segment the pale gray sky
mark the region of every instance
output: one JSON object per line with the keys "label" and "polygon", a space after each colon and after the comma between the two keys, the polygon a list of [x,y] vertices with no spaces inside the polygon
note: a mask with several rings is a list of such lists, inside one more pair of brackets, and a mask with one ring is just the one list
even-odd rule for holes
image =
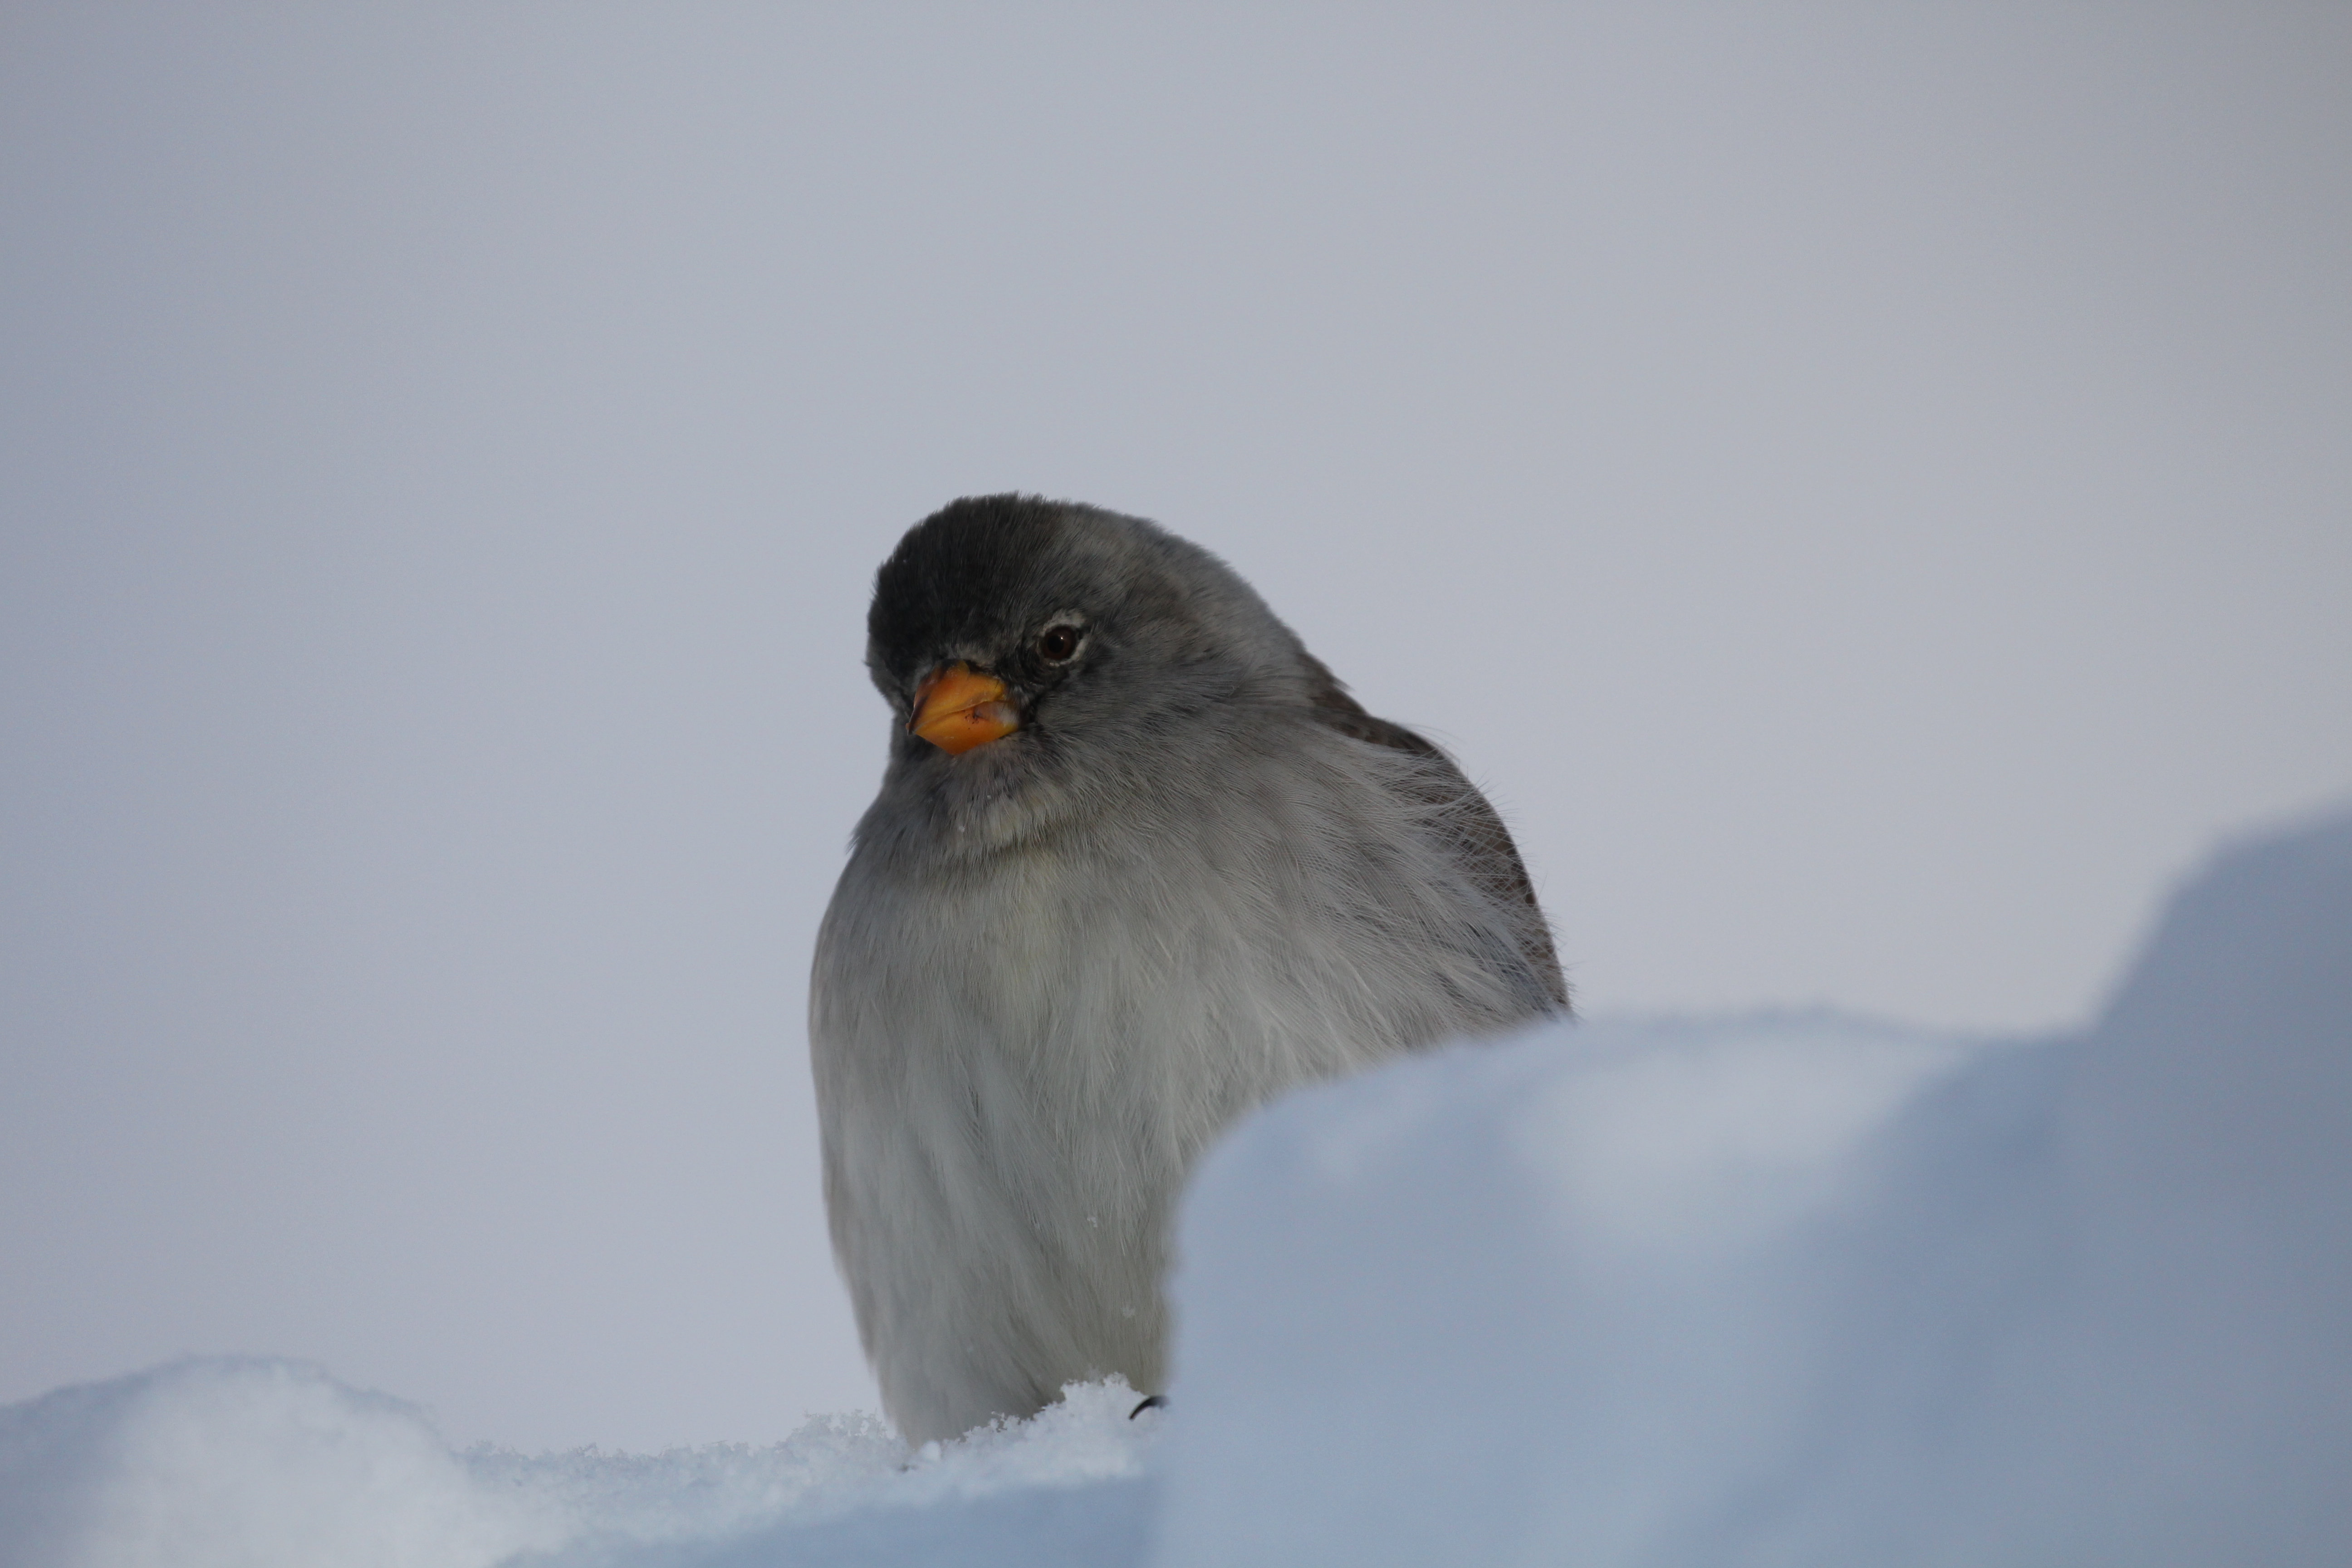
{"label": "pale gray sky", "polygon": [[2220,834],[2352,791],[2352,16],[2340,6],[1548,9],[457,6],[432,14],[13,5],[0,20],[0,1401],[198,1350],[294,1353],[438,1409],[450,1436],[531,1446],[761,1439],[871,1395],[822,1234],[802,1011],[812,931],[883,756],[884,711],[858,666],[868,575],[901,529],[953,495],[1017,487],[1145,513],[1227,555],[1375,710],[1444,738],[1512,818],[1591,1013],[1832,1003],[1936,1026],[2062,1026],[2094,1010],[2162,889]]}

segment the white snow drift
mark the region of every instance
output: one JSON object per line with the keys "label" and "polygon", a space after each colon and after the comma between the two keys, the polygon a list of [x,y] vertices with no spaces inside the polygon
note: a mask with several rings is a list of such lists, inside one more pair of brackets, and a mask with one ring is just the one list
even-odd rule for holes
{"label": "white snow drift", "polygon": [[1156,1560],[1162,1564],[1570,1563],[1666,1565],[2337,1563],[2352,1561],[2352,820],[2234,852],[2179,898],[2102,1022],[2084,1037],[1964,1050],[1823,1018],[1716,1026],[1589,1027],[1415,1063],[1279,1105],[1229,1141],[1198,1179],[1183,1216],[1179,1378]]}
{"label": "white snow drift", "polygon": [[870,1415],[821,1419],[773,1448],[721,1447],[649,1457],[451,1452],[415,1409],[285,1362],[194,1361],[0,1410],[0,1565],[567,1565],[1480,1563],[1674,1565],[2333,1563],[2352,1560],[2352,818],[2236,849],[2181,895],[2103,1021],[2080,1037],[1974,1045],[1825,1016],[1547,1029],[1302,1093],[1251,1121],[1206,1164],[1182,1216],[1175,1411],[1129,1423],[1124,1385],[1081,1385],[1045,1415],[910,1454]]}
{"label": "white snow drift", "polygon": [[646,1456],[586,1451],[530,1457],[485,1447],[452,1453],[416,1407],[345,1387],[317,1368],[280,1360],[194,1359],[104,1384],[68,1388],[0,1413],[0,1565],[36,1568],[490,1568],[494,1565],[818,1563],[947,1560],[979,1564],[1134,1559],[1140,1550],[1145,1502],[1140,1461],[1165,1417],[1127,1418],[1138,1396],[1120,1382],[1079,1386],[1041,1416],[912,1452],[875,1415],[819,1417],[772,1447],[724,1445]]}

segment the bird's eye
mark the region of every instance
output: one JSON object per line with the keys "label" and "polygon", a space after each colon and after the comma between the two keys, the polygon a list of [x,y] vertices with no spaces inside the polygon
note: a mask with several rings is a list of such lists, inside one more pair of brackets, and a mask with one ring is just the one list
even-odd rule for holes
{"label": "bird's eye", "polygon": [[1080,628],[1065,625],[1050,627],[1041,634],[1036,644],[1037,652],[1046,662],[1055,664],[1066,662],[1075,655],[1081,639]]}

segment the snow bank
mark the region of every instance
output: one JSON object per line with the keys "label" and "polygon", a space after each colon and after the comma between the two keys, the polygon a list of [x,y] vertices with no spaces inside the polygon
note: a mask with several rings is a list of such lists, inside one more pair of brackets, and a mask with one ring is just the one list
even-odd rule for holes
{"label": "snow bank", "polygon": [[1182,1215],[1174,1411],[1128,1422],[1131,1389],[1085,1384],[1045,1415],[909,1454],[873,1416],[821,1418],[774,1447],[719,1447],[651,1456],[449,1451],[420,1411],[287,1362],[199,1360],[0,1410],[0,1568],[750,1568],[755,1564],[1350,1564],[1863,1565],[2336,1563],[2352,1560],[2352,818],[2231,852],[2180,897],[2100,1025],[2074,1039],[1972,1045],[1823,1015],[1546,1030],[1303,1093],[1256,1116],[1207,1163]]}
{"label": "snow bank", "polygon": [[1075,1386],[1041,1415],[912,1452],[873,1415],[820,1417],[772,1447],[722,1445],[650,1456],[582,1452],[530,1457],[486,1448],[451,1452],[415,1406],[346,1387],[315,1367],[280,1361],[205,1358],[101,1384],[68,1388],[0,1412],[0,1564],[9,1568],[722,1568],[732,1564],[1132,1563],[1140,1556],[1149,1498],[1141,1461],[1165,1416],[1127,1420],[1138,1396],[1120,1382]]}
{"label": "snow bank", "polygon": [[1500,1048],[1463,1049],[1296,1097],[1253,1120],[1206,1164],[1182,1217],[1177,1380],[1157,1553],[1160,1568],[1262,1563],[1912,1564],[2333,1563],[2352,1560],[2352,820],[2232,852],[2181,896],[2098,1027],[2083,1038],[1969,1047],[1823,1016],[1542,1031]]}

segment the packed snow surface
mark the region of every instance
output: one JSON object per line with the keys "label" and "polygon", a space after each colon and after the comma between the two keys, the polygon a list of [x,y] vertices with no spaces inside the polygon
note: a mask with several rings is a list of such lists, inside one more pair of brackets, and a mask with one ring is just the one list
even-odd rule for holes
{"label": "packed snow surface", "polygon": [[284,1361],[200,1358],[106,1384],[68,1388],[0,1412],[0,1563],[11,1568],[717,1568],[772,1563],[1134,1562],[1141,1551],[1145,1500],[1142,1460],[1166,1418],[1157,1410],[1129,1420],[1139,1396],[1119,1381],[1075,1386],[1041,1415],[911,1451],[875,1415],[821,1416],[774,1447],[723,1445],[645,1456],[583,1451],[531,1457],[485,1447],[452,1452],[415,1406],[344,1386],[316,1367]]}
{"label": "packed snow surface", "polygon": [[1181,1228],[1179,1378],[1154,1560],[1167,1568],[1241,1564],[1574,1563],[1624,1565],[2227,1564],[2352,1563],[2352,820],[2232,852],[2180,895],[2101,1022],[2081,1037],[1964,1047],[1827,1018],[1582,1028],[1413,1062],[1275,1106],[1223,1146],[1195,1180]]}
{"label": "packed snow surface", "polygon": [[1129,1421],[1134,1390],[1087,1384],[1040,1416],[910,1452],[874,1416],[824,1417],[773,1447],[722,1446],[650,1456],[452,1451],[415,1408],[285,1361],[194,1360],[0,1409],[0,1568],[239,1564],[742,1568],[754,1564],[2336,1564],[2352,1560],[2352,818],[2237,847],[2182,893],[2099,1024],[2067,1038],[1969,1043],[1826,1015],[1548,1028],[1300,1093],[1251,1120],[1206,1163],[1181,1215],[1174,1408]]}

